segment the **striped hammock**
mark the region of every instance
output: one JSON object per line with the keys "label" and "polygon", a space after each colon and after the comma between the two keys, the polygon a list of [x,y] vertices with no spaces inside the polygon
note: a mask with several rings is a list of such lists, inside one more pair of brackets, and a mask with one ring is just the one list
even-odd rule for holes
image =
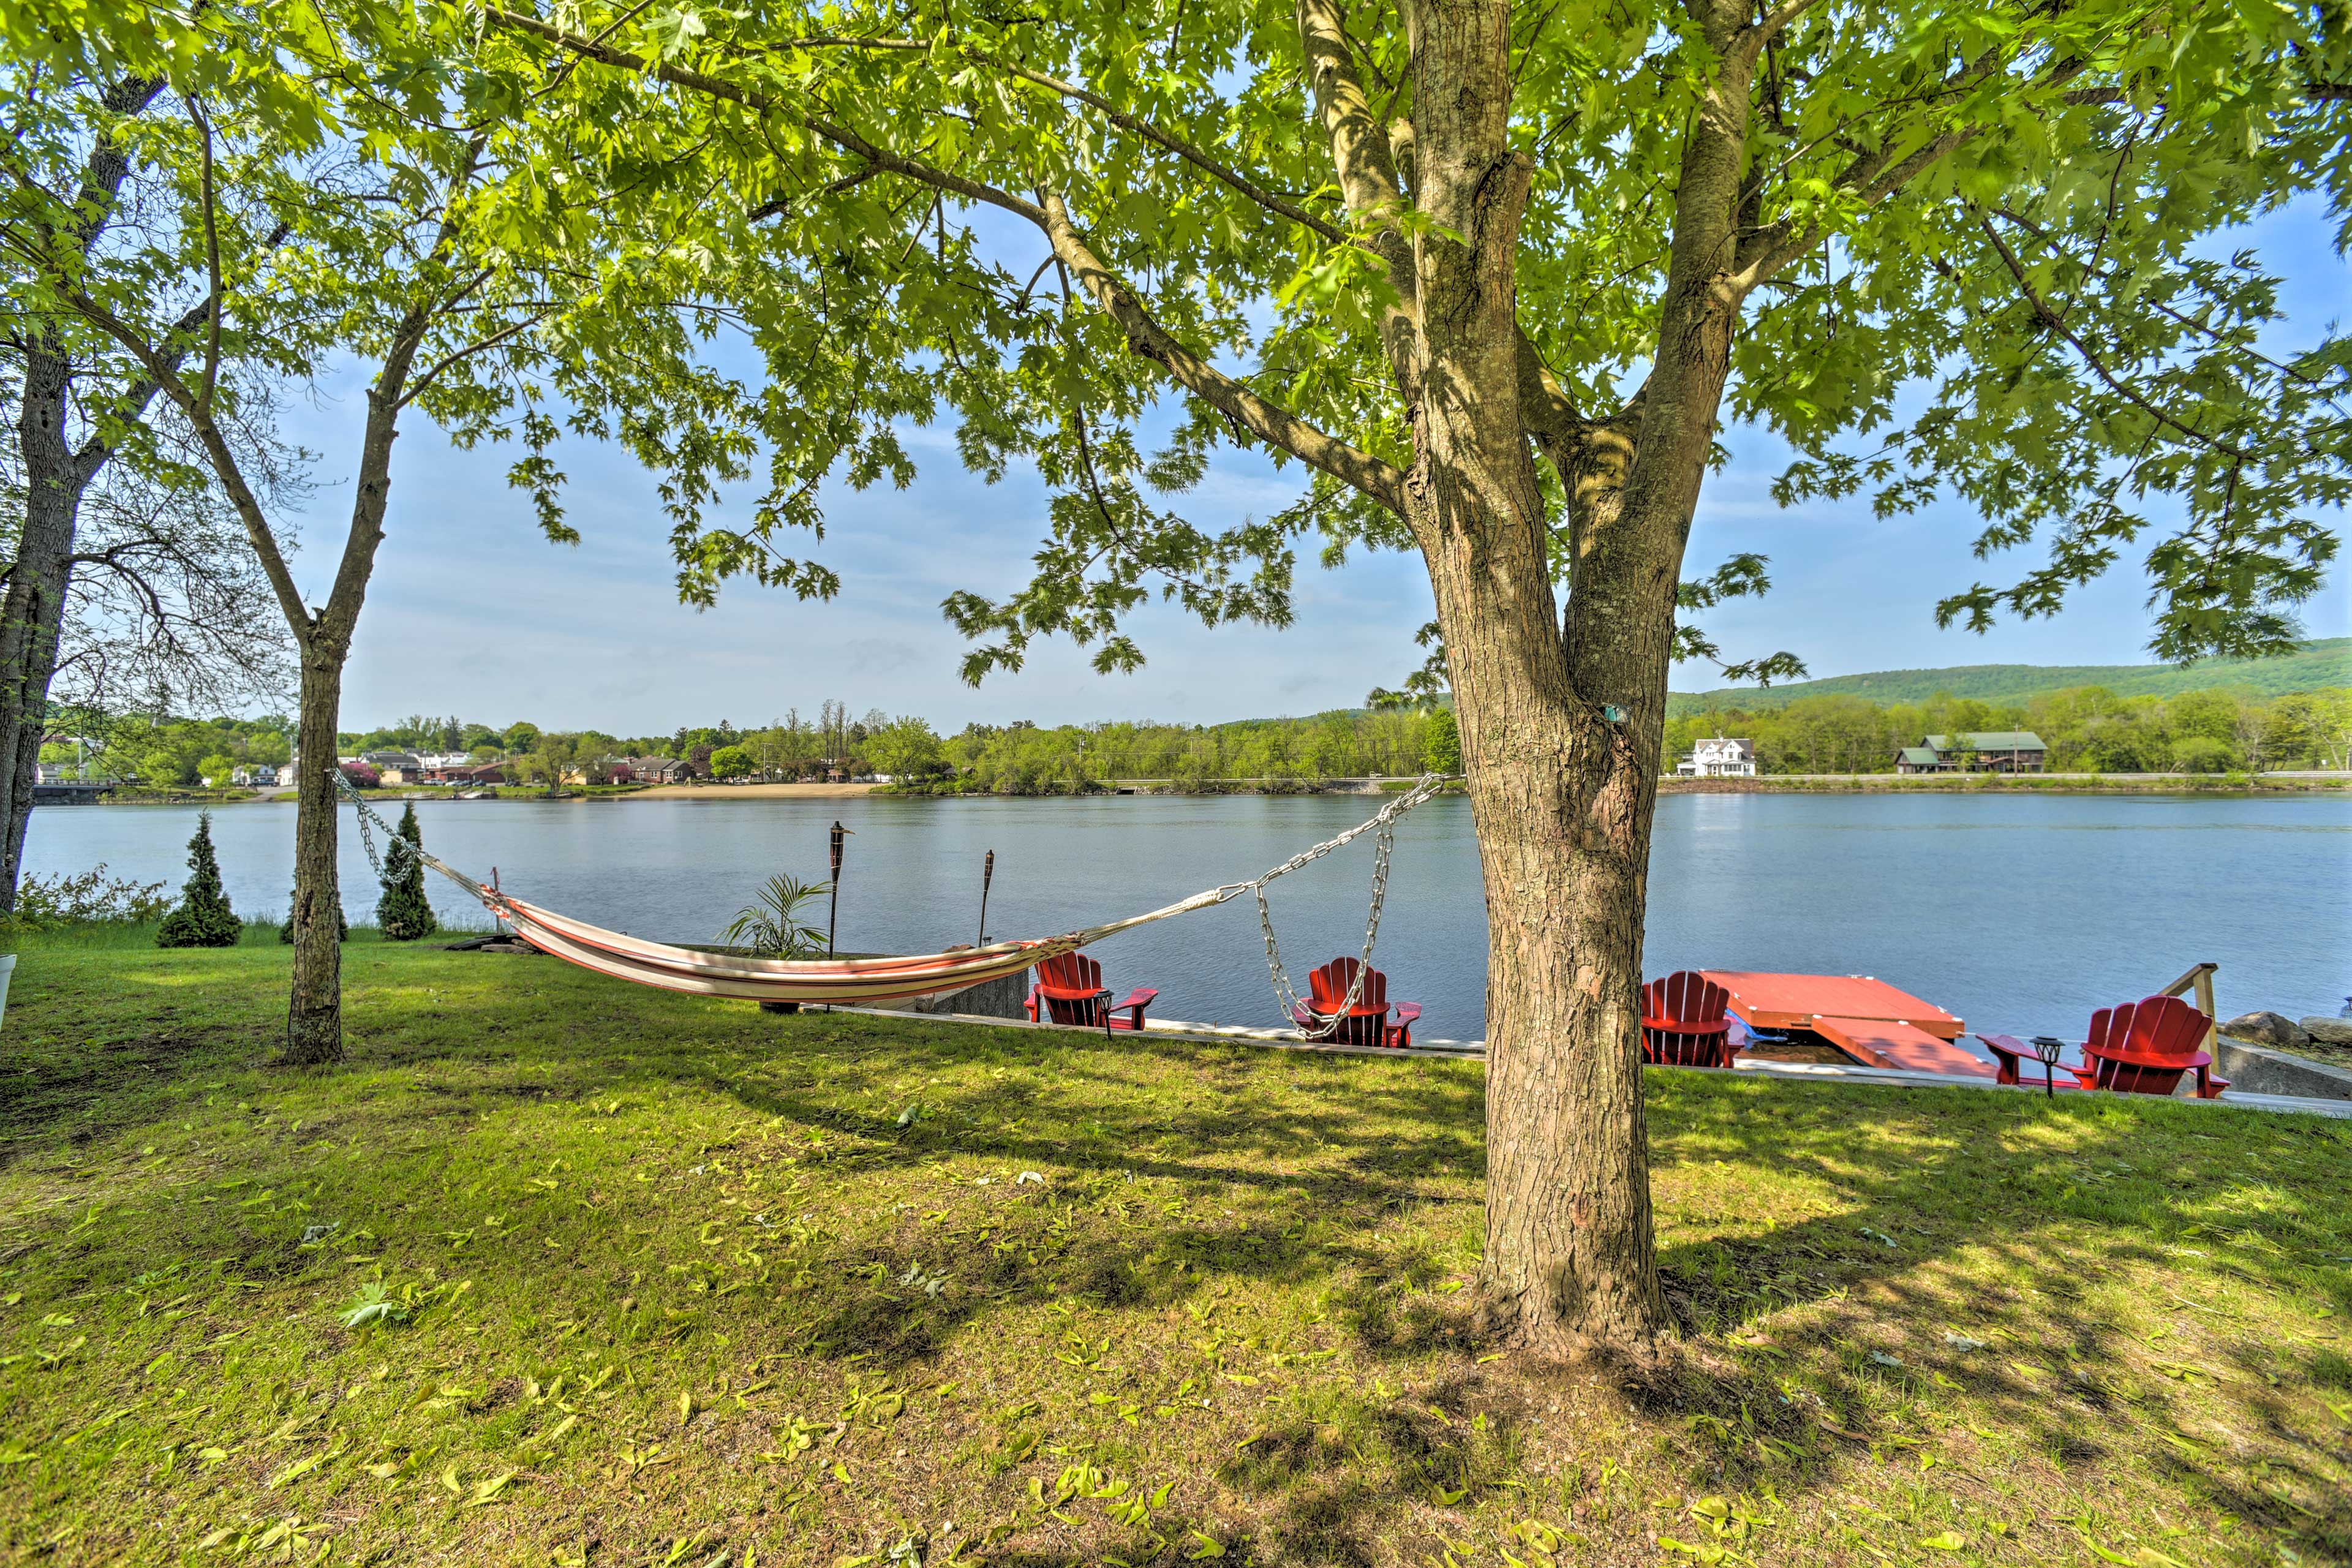
{"label": "striped hammock", "polygon": [[[357,808],[371,860],[377,860],[370,824],[424,864],[464,888],[531,947],[597,973],[660,989],[720,997],[810,1005],[869,1005],[952,992],[1008,976],[1134,927],[1223,903],[1246,892],[1256,892],[1265,919],[1264,884],[1374,829],[1381,830],[1383,853],[1395,819],[1438,791],[1444,780],[1425,777],[1371,818],[1246,882],[1223,885],[1139,915],[1047,938],[961,948],[913,956],[772,960],[708,952],[646,941],[566,917],[478,881],[403,838],[360,795],[337,767],[333,773],[343,794]],[[1282,980],[1268,925],[1269,959]]]}

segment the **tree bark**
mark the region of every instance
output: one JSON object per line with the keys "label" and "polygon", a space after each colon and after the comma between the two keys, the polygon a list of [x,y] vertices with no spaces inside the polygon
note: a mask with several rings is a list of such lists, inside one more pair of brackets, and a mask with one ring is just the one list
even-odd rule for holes
{"label": "tree bark", "polygon": [[342,1055],[340,977],[341,904],[338,868],[338,793],[332,777],[338,764],[338,727],[345,650],[314,635],[301,659],[298,734],[296,851],[292,918],[294,964],[283,1061],[292,1066],[336,1062]]}
{"label": "tree bark", "polygon": [[[1641,609],[1608,618],[1610,639],[1589,638],[1571,658],[1556,616],[1538,512],[1501,494],[1482,499],[1488,513],[1529,521],[1425,551],[1446,641],[1479,849],[1489,924],[1486,1231],[1482,1279],[1487,1310],[1516,1342],[1549,1353],[1573,1352],[1595,1342],[1644,1348],[1667,1326],[1653,1237],[1639,1037],[1639,998],[1647,863],[1673,613],[1673,574],[1636,570],[1622,586],[1589,564],[1577,591]],[[1617,574],[1634,563],[1618,556],[1601,564]]]}
{"label": "tree bark", "polygon": [[[1740,293],[1728,278],[1748,84],[1744,57],[1731,56],[1685,146],[1677,225],[1658,350],[1643,392],[1619,416],[1597,424],[1575,419],[1517,327],[1514,262],[1528,166],[1507,143],[1508,9],[1496,0],[1427,0],[1410,7],[1418,205],[1434,222],[1413,238],[1420,378],[1404,510],[1430,571],[1449,659],[1488,909],[1487,1201],[1483,1280],[1486,1310],[1519,1343],[1555,1353],[1599,1342],[1642,1352],[1668,1326],[1653,1237],[1639,1029],[1646,879],[1681,559],[1720,403]],[[1557,466],[1569,494],[1569,605],[1560,614],[1531,441]],[[1739,16],[1725,0],[1706,17],[1713,47],[1726,56]]]}
{"label": "tree bark", "polygon": [[[51,683],[55,675],[82,496],[111,452],[94,437],[78,452],[67,433],[68,399],[76,367],[48,331],[27,322],[17,429],[26,487],[25,514],[17,555],[0,602],[0,912],[14,910]],[[130,163],[127,147],[108,127],[100,127],[81,170],[75,218],[68,232],[73,244],[86,253],[110,221]],[[162,89],[158,79],[129,79],[109,88],[100,101],[109,115],[142,113]]]}
{"label": "tree bark", "polygon": [[289,1065],[330,1064],[342,1057],[340,975],[340,895],[337,873],[339,805],[336,780],[341,688],[352,638],[383,537],[393,452],[408,368],[430,315],[419,306],[405,316],[369,401],[349,532],[327,606],[299,627],[301,660],[293,975],[284,1061]]}
{"label": "tree bark", "polygon": [[70,364],[45,344],[36,344],[25,354],[17,433],[27,483],[18,552],[0,603],[0,910],[14,910],[24,832],[31,804],[70,574],[79,499],[87,482],[67,440],[65,427]]}

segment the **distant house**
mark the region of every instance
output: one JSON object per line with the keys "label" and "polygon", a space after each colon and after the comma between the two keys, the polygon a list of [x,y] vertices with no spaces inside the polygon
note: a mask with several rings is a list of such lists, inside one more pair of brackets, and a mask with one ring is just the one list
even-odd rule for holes
{"label": "distant house", "polygon": [[1987,731],[1926,735],[1918,745],[1901,748],[1896,756],[1896,772],[1904,775],[1971,772],[2038,773],[2046,771],[2046,744],[2031,731]]}
{"label": "distant house", "polygon": [[1757,772],[1753,742],[1744,739],[1718,737],[1696,741],[1691,754],[1677,763],[1677,775],[1688,777],[1753,777]]}
{"label": "distant house", "polygon": [[360,759],[376,770],[384,784],[388,784],[420,782],[424,774],[424,764],[418,756],[413,752],[385,750],[362,752]]}
{"label": "distant house", "polygon": [[462,782],[476,765],[473,758],[467,753],[460,752],[422,752],[417,755],[418,773],[410,776],[409,783],[423,780],[444,784]]}
{"label": "distant house", "polygon": [[632,779],[636,782],[658,784],[673,784],[689,782],[694,775],[690,764],[684,760],[662,757],[642,757],[627,761]]}
{"label": "distant house", "polygon": [[251,787],[275,787],[278,783],[278,771],[275,766],[268,764],[247,764],[236,767],[231,775],[232,782],[238,785]]}

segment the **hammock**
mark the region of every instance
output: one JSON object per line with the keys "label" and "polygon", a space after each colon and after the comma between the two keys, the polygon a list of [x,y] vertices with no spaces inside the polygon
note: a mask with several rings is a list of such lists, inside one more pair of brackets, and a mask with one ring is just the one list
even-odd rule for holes
{"label": "hammock", "polygon": [[1435,774],[1425,777],[1368,820],[1246,882],[1223,885],[1139,915],[1047,938],[990,944],[913,956],[778,961],[710,952],[646,941],[562,915],[471,878],[398,836],[335,767],[331,771],[342,794],[356,806],[367,855],[382,872],[371,825],[420,862],[464,888],[531,947],[597,973],[660,989],[727,998],[804,1004],[869,1005],[960,990],[1008,976],[1131,928],[1218,905],[1250,891],[1256,896],[1277,996],[1288,1020],[1297,999],[1281,963],[1265,898],[1265,885],[1376,828],[1381,835],[1372,910],[1361,972],[1369,972],[1394,821],[1438,792],[1444,781]]}

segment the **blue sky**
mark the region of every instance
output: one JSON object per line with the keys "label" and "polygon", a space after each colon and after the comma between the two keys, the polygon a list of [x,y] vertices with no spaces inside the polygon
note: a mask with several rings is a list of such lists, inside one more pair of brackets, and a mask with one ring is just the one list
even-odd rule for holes
{"label": "blue sky", "polygon": [[[961,469],[947,426],[908,433],[921,477],[907,491],[828,492],[829,537],[816,552],[844,580],[838,599],[808,603],[739,583],[702,614],[677,604],[663,519],[648,479],[620,453],[568,442],[562,455],[579,546],[550,546],[537,531],[526,497],[504,486],[505,450],[457,451],[420,418],[399,439],[385,541],[347,678],[342,726],[360,730],[417,712],[637,734],[693,723],[765,723],[793,705],[812,715],[822,700],[926,716],[944,729],[1025,718],[1046,723],[1120,718],[1204,722],[1354,706],[1419,663],[1412,635],[1430,616],[1430,594],[1416,556],[1356,556],[1336,574],[1316,567],[1311,541],[1303,548],[1292,628],[1201,627],[1172,609],[1147,609],[1132,624],[1149,663],[1133,676],[1097,677],[1069,644],[1038,645],[1024,670],[966,689],[955,673],[964,645],[937,606],[956,587],[1000,596],[1019,584],[1042,532],[1045,492],[1029,475],[989,487]],[[2005,625],[1984,637],[1934,626],[1935,599],[1979,578],[2005,583],[2033,563],[2024,553],[1979,564],[1969,552],[1977,520],[1952,505],[1887,522],[1873,519],[1866,500],[1782,510],[1769,492],[1784,454],[1760,431],[1730,431],[1731,465],[1706,481],[1688,562],[1697,571],[1740,549],[1771,557],[1774,592],[1713,611],[1705,624],[1728,658],[1788,648],[1818,677],[1874,669],[1997,662],[2142,663],[2148,626],[2134,556],[2055,620]],[[320,602],[340,545],[362,400],[348,381],[287,412],[286,434],[322,455],[297,574],[312,602]],[[2352,267],[2332,251],[2331,228],[2314,206],[2299,205],[2264,221],[2244,237],[2285,279],[2284,302],[2299,338],[2352,303]],[[1295,500],[1299,487],[1258,457],[1226,450],[1185,508],[1203,526],[1265,514]],[[2314,636],[2352,632],[2352,584],[2341,565],[2305,616]],[[1717,686],[1711,668],[1678,669],[1678,690]]]}

